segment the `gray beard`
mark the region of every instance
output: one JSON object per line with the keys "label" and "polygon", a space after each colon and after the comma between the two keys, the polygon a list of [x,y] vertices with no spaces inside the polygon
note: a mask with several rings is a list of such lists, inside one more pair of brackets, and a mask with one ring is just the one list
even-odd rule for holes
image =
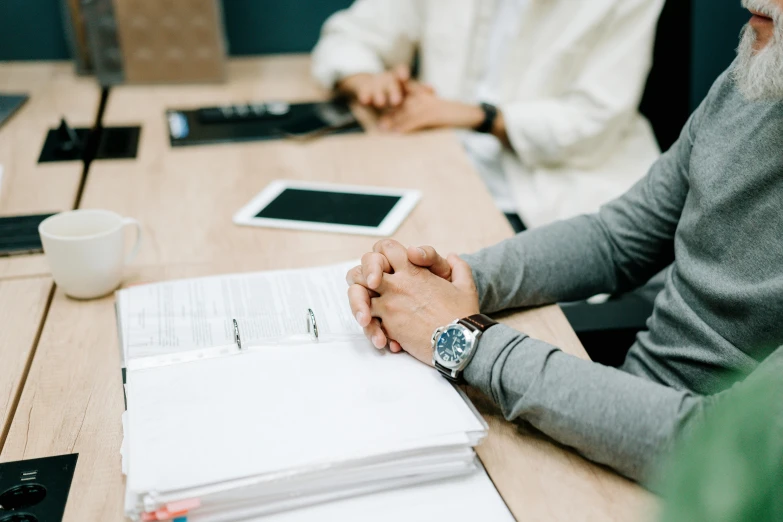
{"label": "gray beard", "polygon": [[783,100],[783,25],[776,24],[775,33],[773,38],[764,49],[757,52],[752,49],[757,37],[754,30],[750,25],[746,25],[742,32],[741,40],[738,49],[738,59],[734,69],[732,75],[740,91],[750,101],[767,100]]}

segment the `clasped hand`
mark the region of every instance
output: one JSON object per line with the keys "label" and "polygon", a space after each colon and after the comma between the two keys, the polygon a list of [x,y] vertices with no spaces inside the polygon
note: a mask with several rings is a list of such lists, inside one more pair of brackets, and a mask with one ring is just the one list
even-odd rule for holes
{"label": "clasped hand", "polygon": [[412,79],[409,67],[405,65],[399,65],[389,70],[378,74],[360,73],[348,77],[339,82],[339,89],[354,96],[360,104],[377,109],[380,113],[378,124],[380,130],[403,133],[409,133],[421,130],[440,128],[475,128],[483,122],[485,115],[480,106],[439,98],[432,87]]}
{"label": "clasped hand", "polygon": [[457,319],[479,313],[478,295],[470,266],[453,253],[444,259],[432,247],[406,248],[397,241],[386,239],[374,244],[373,251],[364,255],[360,265],[351,269],[346,276],[349,287],[348,293],[351,310],[360,326],[376,348],[382,349],[388,346],[393,353],[404,350],[426,364],[432,364],[431,337],[436,328],[448,324]]}

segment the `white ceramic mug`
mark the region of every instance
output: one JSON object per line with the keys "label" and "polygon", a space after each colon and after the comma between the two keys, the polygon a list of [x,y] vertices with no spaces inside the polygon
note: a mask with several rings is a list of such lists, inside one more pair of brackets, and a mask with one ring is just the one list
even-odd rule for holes
{"label": "white ceramic mug", "polygon": [[[88,299],[105,296],[113,291],[120,285],[124,266],[134,258],[139,249],[142,233],[140,223],[133,218],[125,218],[111,211],[86,209],[59,213],[44,220],[38,225],[45,255],[49,263],[54,281],[68,296],[79,299]],[[130,254],[125,255],[125,226],[134,225],[137,231],[135,243]]]}

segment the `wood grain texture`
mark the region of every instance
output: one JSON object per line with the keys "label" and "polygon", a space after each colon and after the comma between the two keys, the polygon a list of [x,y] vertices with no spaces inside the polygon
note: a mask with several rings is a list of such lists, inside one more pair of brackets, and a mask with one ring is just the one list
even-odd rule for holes
{"label": "wood grain texture", "polygon": [[65,520],[76,521],[123,521],[122,509],[124,489],[120,465],[119,449],[122,437],[120,417],[124,409],[118,347],[112,298],[81,302],[65,297],[61,291],[56,291],[11,429],[0,457],[0,461],[12,461],[78,452],[79,459],[71,489]]}
{"label": "wood grain texture", "polygon": [[[81,161],[73,161],[41,164],[37,163],[48,129],[57,126],[63,116],[73,127],[91,127],[95,121],[101,92],[93,78],[77,78],[70,62],[0,62],[0,92],[29,94],[30,99],[13,117],[0,128],[0,164],[5,168],[0,187],[0,216],[54,212],[72,209],[80,183],[83,165]],[[0,278],[49,273],[47,266],[39,255],[16,258],[0,258]]]}
{"label": "wood grain texture", "polygon": [[42,277],[0,281],[0,447],[1,449],[12,418],[12,409],[19,395],[21,386],[43,321],[52,285],[51,279]]}
{"label": "wood grain texture", "polygon": [[0,257],[0,280],[13,278],[43,276],[50,276],[50,269],[45,257],[43,254],[33,254],[31,255],[22,255],[16,256]]}
{"label": "wood grain texture", "polygon": [[[231,224],[231,215],[273,179],[284,178],[416,188],[423,192],[423,199],[394,237],[407,244],[429,243],[444,251],[469,252],[511,236],[511,229],[469,164],[452,132],[434,132],[408,137],[375,134],[332,137],[309,143],[268,142],[170,149],[163,115],[165,109],[267,99],[302,100],[325,96],[310,83],[307,57],[279,57],[229,62],[229,83],[225,86],[179,87],[122,87],[112,90],[106,114],[106,124],[144,123],[138,160],[93,163],[83,200],[85,206],[107,208],[142,221],[146,238],[136,262],[127,269],[125,284],[252,270],[302,267],[354,259],[371,247],[373,238],[241,227]],[[56,293],[20,405],[0,461],[77,451],[81,452],[65,521],[121,520],[123,484],[119,453],[122,434],[120,417],[123,407],[113,298],[80,303]],[[478,451],[495,483],[518,520],[644,520],[654,511],[655,499],[641,488],[547,440],[503,420],[491,405],[477,397],[492,430],[488,439]],[[510,314],[502,320],[586,359],[586,354],[557,306]]]}

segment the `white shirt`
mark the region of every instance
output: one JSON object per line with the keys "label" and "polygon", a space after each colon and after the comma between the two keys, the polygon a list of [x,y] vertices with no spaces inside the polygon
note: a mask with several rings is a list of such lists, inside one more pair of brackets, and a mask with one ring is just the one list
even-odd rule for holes
{"label": "white shirt", "polygon": [[[492,23],[487,44],[487,52],[483,71],[476,86],[475,96],[478,101],[497,105],[501,104],[500,88],[502,84],[504,68],[506,67],[509,48],[516,41],[520,17],[523,9],[529,0],[498,0],[497,8]],[[468,131],[461,134],[461,139],[466,151],[490,192],[497,207],[505,213],[517,213],[516,205],[510,185],[507,181],[503,167],[503,146],[495,136]]]}
{"label": "white shirt", "polygon": [[[509,6],[519,17],[497,15],[504,0],[355,0],[349,9],[334,14],[325,24],[318,44],[313,52],[313,74],[324,87],[330,90],[339,79],[361,72],[378,73],[395,64],[411,63],[418,52],[420,81],[431,85],[442,98],[476,104],[477,88],[489,70],[500,70],[500,84],[486,83],[499,91],[500,104],[511,148],[502,148],[502,167],[518,213],[528,228],[598,210],[602,204],[622,194],[646,173],[659,154],[649,123],[637,111],[649,71],[656,26],[664,0],[526,0],[523,13],[518,4]],[[500,46],[505,57],[493,53],[490,38],[504,39],[514,33],[513,41]],[[503,28],[506,21],[517,24],[511,32]],[[500,68],[486,65],[488,55]]]}

